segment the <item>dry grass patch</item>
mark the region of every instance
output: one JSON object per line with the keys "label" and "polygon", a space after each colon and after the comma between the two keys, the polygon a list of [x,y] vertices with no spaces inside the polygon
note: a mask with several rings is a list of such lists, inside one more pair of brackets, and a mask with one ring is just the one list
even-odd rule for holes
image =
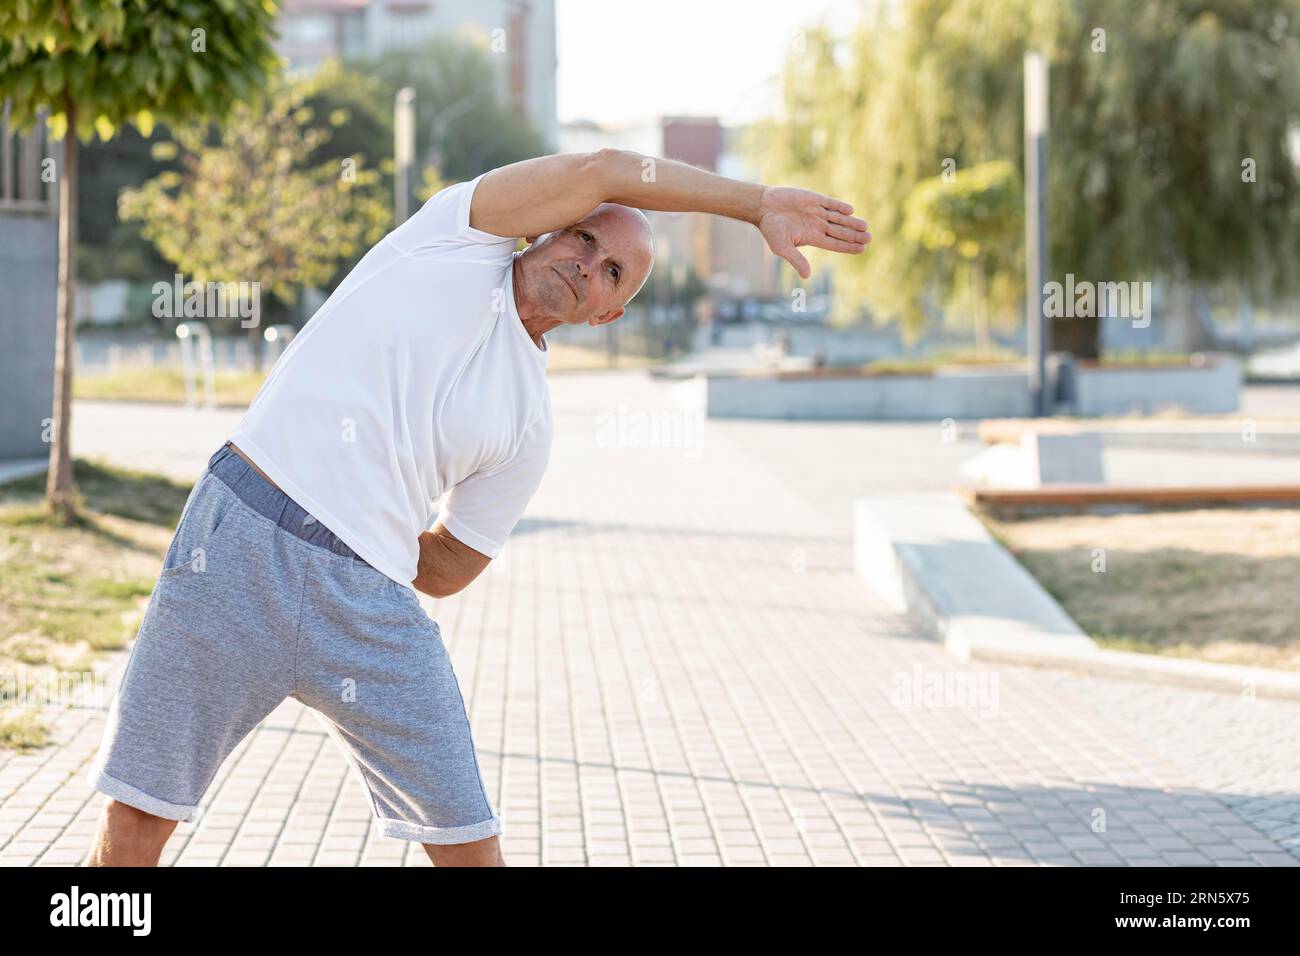
{"label": "dry grass patch", "polygon": [[985,523],[1086,632],[1104,647],[1300,671],[1300,509],[1257,508],[1174,511],[1108,515],[1071,515],[1012,520],[984,519]]}

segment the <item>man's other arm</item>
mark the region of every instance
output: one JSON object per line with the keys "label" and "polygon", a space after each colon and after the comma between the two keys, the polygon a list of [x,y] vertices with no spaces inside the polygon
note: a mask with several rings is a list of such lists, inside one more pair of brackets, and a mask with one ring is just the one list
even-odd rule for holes
{"label": "man's other arm", "polygon": [[436,598],[444,598],[456,593],[468,586],[487,566],[491,559],[456,539],[439,519],[432,529],[421,533],[419,537],[419,555],[417,577],[411,582],[415,589]]}
{"label": "man's other arm", "polygon": [[533,237],[574,224],[602,202],[614,202],[647,210],[704,212],[745,221],[759,228],[772,251],[790,262],[805,279],[809,273],[808,263],[795,247],[806,244],[841,253],[859,254],[870,240],[866,222],[853,216],[850,204],[809,190],[767,186],[731,179],[677,161],[647,157],[629,150],[603,149],[595,152],[555,155],[526,160],[491,171],[482,178],[471,201],[470,225],[495,235]]}

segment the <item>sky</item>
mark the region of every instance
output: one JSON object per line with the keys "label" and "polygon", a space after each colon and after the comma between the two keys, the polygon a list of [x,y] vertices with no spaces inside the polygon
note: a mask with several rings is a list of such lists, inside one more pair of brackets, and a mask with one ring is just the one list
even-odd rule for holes
{"label": "sky", "polygon": [[716,115],[725,123],[744,122],[765,114],[779,101],[779,74],[797,30],[824,17],[835,28],[853,24],[857,9],[856,0],[556,0],[557,40],[557,109],[560,123],[586,118],[602,123],[636,122],[664,115]]}

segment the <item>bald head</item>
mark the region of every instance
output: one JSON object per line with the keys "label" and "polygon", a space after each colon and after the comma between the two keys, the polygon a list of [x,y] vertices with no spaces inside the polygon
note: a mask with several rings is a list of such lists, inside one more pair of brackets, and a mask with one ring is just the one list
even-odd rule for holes
{"label": "bald head", "polygon": [[641,209],[607,201],[599,205],[593,211],[584,221],[590,223],[593,219],[623,233],[636,235],[643,252],[647,254],[644,271],[632,292],[623,303],[630,301],[643,286],[653,268],[655,253],[653,230],[647,216]]}
{"label": "bald head", "polygon": [[643,286],[654,264],[654,240],[649,220],[641,210],[616,203],[601,203],[579,222],[539,238],[520,256],[516,271],[521,283],[517,291],[522,316],[526,310],[555,324],[588,324],[595,326],[616,320],[625,306]]}

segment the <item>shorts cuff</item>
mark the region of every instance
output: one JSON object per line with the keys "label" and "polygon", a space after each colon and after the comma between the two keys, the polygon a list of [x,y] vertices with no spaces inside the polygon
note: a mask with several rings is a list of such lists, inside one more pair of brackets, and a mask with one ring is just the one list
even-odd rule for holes
{"label": "shorts cuff", "polygon": [[440,845],[470,843],[503,833],[500,818],[496,814],[486,821],[461,827],[429,827],[387,818],[378,818],[380,833],[384,836],[430,844]]}
{"label": "shorts cuff", "polygon": [[158,817],[185,822],[193,820],[196,815],[197,807],[169,803],[151,796],[136,788],[99,770],[90,776],[92,789],[105,794],[121,802]]}

